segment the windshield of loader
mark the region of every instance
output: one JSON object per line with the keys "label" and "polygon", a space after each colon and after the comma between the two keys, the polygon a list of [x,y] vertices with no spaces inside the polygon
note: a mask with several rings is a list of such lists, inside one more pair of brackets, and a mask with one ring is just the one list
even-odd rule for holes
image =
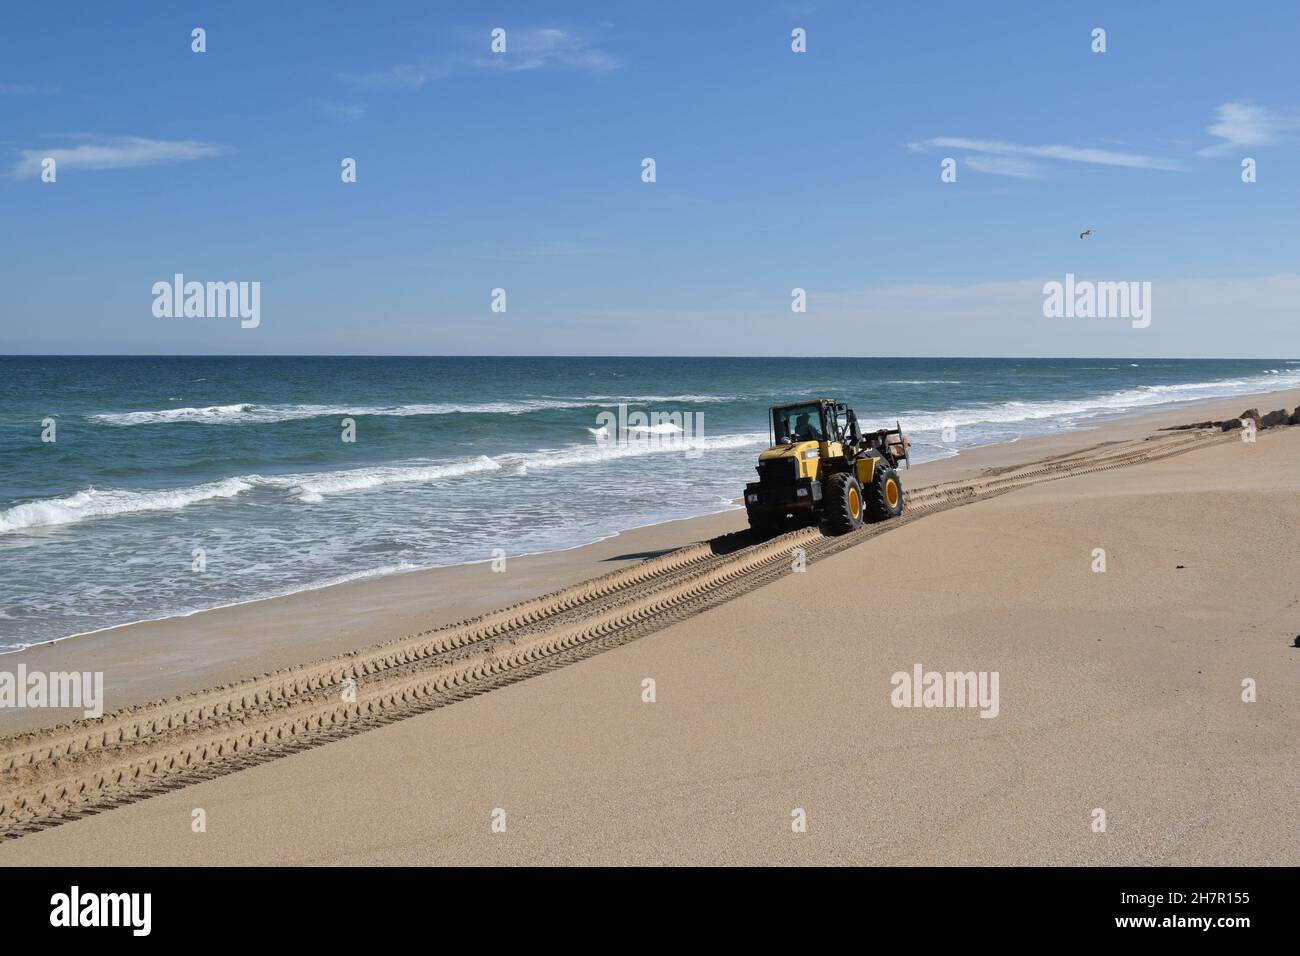
{"label": "windshield of loader", "polygon": [[773,418],[774,436],[777,443],[784,444],[806,440],[822,441],[826,439],[822,425],[821,408],[816,402],[808,404],[773,410]]}

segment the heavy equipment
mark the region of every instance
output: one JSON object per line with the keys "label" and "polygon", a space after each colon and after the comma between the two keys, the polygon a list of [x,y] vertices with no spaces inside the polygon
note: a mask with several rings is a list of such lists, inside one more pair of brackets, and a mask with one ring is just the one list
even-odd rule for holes
{"label": "heavy equipment", "polygon": [[901,514],[904,508],[903,486],[897,470],[900,460],[910,465],[909,442],[897,422],[895,428],[863,433],[853,410],[844,403],[829,398],[770,407],[769,448],[760,454],[757,467],[758,481],[745,485],[745,504],[751,529],[764,535],[819,521],[832,534],[845,534],[861,526],[864,520],[881,521]]}

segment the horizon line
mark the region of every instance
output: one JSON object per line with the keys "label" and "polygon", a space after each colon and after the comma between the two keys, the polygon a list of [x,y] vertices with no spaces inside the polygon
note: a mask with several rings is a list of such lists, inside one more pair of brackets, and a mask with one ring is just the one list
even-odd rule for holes
{"label": "horizon line", "polygon": [[1300,361],[1300,357],[1290,358],[1263,356],[1220,357],[1206,356],[1077,355],[833,355],[803,354],[762,355],[586,354],[549,353],[545,354],[431,353],[135,353],[0,353],[0,359],[57,358],[110,358],[255,359],[398,358],[421,359],[435,358],[498,359],[602,359],[610,360],[685,359],[713,360],[718,359],[763,360],[807,359],[856,361],[865,360],[1044,360],[1078,360],[1211,361]]}

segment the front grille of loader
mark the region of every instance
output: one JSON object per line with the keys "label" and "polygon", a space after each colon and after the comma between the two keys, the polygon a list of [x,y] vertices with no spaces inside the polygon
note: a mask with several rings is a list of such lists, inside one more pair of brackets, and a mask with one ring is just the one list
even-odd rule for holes
{"label": "front grille of loader", "polygon": [[760,485],[764,487],[782,487],[794,484],[798,478],[798,462],[793,458],[781,458],[761,462],[757,468]]}

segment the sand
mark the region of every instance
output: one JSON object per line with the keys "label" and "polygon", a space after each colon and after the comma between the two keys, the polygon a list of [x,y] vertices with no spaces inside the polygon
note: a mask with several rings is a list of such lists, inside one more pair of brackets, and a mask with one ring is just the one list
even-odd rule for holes
{"label": "sand", "polygon": [[[1254,445],[1211,437],[1176,456],[1039,483],[906,522],[743,593],[601,654],[337,741],[0,844],[0,863],[1200,863],[1297,863],[1300,847],[1293,811],[1297,768],[1300,603],[1295,533],[1300,524],[1300,428],[1262,432]],[[641,556],[743,525],[742,513],[633,531],[587,549],[517,560],[504,576],[480,566],[407,575],[77,639],[23,652],[29,666],[92,668],[97,655],[116,704],[140,702],[410,634],[607,570],[656,566]],[[920,489],[1112,442],[1117,449],[1161,426],[1298,403],[1294,393],[1120,420],[1096,430],[981,449],[910,472],[909,488]],[[900,709],[890,705],[891,675],[919,664],[934,670],[999,672],[1000,709],[992,720],[971,709]],[[708,555],[671,578],[737,558]],[[632,582],[620,614],[651,589]],[[194,808],[207,812],[207,833],[190,831]],[[1107,549],[1107,571],[1093,573],[1093,548]],[[807,811],[807,833],[790,830],[794,809]],[[1258,682],[1258,701],[1241,702],[1245,678]],[[1094,810],[1106,810],[1106,833],[1093,833]],[[642,702],[644,679],[655,680],[656,702]],[[506,832],[490,827],[496,808],[505,810]],[[547,637],[539,626],[512,646]]]}

